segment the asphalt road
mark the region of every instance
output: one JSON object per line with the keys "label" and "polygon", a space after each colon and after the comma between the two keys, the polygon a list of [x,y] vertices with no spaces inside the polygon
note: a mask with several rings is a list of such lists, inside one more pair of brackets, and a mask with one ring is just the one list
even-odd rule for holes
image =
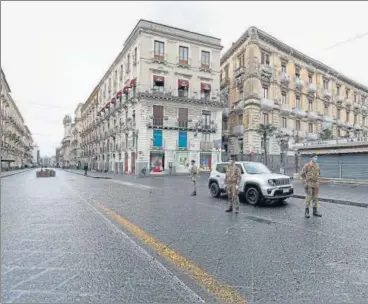
{"label": "asphalt road", "polygon": [[35,178],[34,170],[1,180],[1,263],[2,303],[105,303],[240,303],[245,301],[256,304],[285,303],[368,303],[368,208],[322,203],[320,207],[323,217],[307,219],[303,217],[303,200],[291,199],[285,206],[255,207],[242,204],[238,215],[225,213],[226,199],[214,199],[210,197],[203,180],[200,184],[197,197],[190,197],[190,180],[186,177],[136,179],[132,181],[93,179],[58,170],[56,178]]}

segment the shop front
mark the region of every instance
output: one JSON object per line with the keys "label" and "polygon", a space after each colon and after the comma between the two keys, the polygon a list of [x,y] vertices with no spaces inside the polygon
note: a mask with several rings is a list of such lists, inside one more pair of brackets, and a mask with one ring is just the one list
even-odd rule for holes
{"label": "shop front", "polygon": [[190,160],[189,159],[189,152],[185,151],[177,151],[175,157],[175,162],[174,164],[176,173],[188,173],[189,171]]}
{"label": "shop front", "polygon": [[164,173],[165,167],[165,155],[164,151],[150,151],[150,173],[155,174],[160,174]]}
{"label": "shop front", "polygon": [[200,155],[200,167],[201,171],[205,171],[207,172],[211,171],[212,167],[212,153],[210,152],[201,152]]}

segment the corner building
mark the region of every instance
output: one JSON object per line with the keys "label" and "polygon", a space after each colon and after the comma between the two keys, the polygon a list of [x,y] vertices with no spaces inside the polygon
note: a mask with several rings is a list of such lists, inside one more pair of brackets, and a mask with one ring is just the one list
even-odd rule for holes
{"label": "corner building", "polygon": [[155,174],[178,173],[188,173],[190,160],[195,159],[203,171],[210,170],[214,163],[220,159],[223,104],[220,100],[219,81],[220,71],[220,54],[222,47],[219,39],[144,20],[140,20],[126,41],[121,52],[83,106],[81,115],[82,119],[81,144],[83,161],[88,163],[90,168],[100,171],[120,173],[139,174],[146,169],[147,173]]}
{"label": "corner building", "polygon": [[[318,140],[320,132],[327,129],[331,130],[334,138],[349,137],[363,137],[368,135],[368,87],[358,83],[341,74],[329,67],[305,55],[255,27],[250,27],[232,46],[221,58],[221,75],[220,80],[221,94],[227,98],[229,111],[223,124],[228,126],[224,133],[224,141],[229,144],[228,154],[262,154],[264,150],[260,136],[257,132],[258,124],[273,124],[278,131],[291,135],[291,144]],[[269,153],[276,155],[281,152],[275,137],[271,137],[266,147]]]}

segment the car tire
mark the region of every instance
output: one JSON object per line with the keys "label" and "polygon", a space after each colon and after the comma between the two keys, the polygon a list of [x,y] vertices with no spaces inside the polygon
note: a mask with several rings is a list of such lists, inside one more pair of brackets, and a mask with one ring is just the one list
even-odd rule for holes
{"label": "car tire", "polygon": [[212,182],[210,185],[210,192],[212,197],[219,198],[221,194],[220,189],[217,182]]}
{"label": "car tire", "polygon": [[262,199],[262,195],[260,191],[256,188],[258,187],[251,186],[247,188],[245,192],[245,200],[248,204],[252,205],[256,205],[259,204]]}

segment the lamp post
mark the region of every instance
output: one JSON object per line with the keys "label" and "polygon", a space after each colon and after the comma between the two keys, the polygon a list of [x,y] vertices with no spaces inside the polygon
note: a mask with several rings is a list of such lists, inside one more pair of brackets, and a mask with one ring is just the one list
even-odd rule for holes
{"label": "lamp post", "polygon": [[287,152],[289,148],[289,143],[290,135],[281,132],[275,136],[278,141],[278,145],[280,146],[281,154],[281,165],[280,172],[281,174],[285,174],[285,155]]}

